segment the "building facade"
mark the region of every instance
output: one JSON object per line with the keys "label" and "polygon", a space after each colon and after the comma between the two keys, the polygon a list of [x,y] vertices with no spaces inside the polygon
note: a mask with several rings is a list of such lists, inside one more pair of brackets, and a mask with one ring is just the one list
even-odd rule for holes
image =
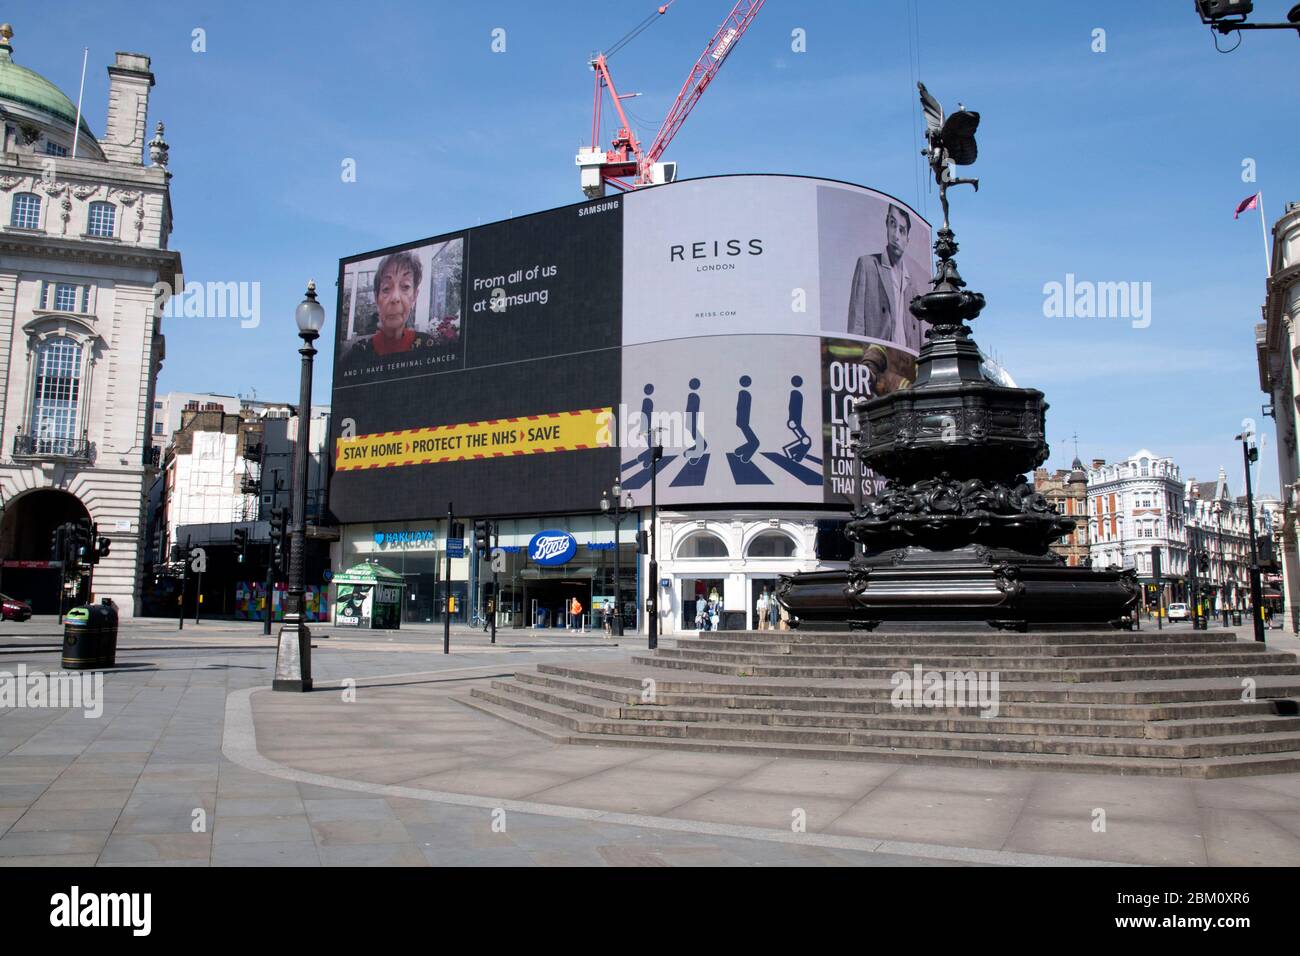
{"label": "building facade", "polygon": [[124,616],[138,611],[146,490],[153,474],[152,413],[156,378],[165,352],[155,295],[158,282],[174,287],[182,268],[179,254],[167,247],[172,224],[167,148],[160,123],[152,140],[146,141],[149,96],[154,80],[148,56],[118,52],[109,74],[109,109],[102,139],[96,137],[65,94],[38,74],[14,62],[11,28],[0,28],[0,103],[4,131],[0,167],[0,394],[0,496],[3,500],[0,542],[5,592],[31,600],[37,612],[55,610],[61,573],[50,567],[52,529],[67,521],[89,518],[112,544],[110,553],[95,570],[91,599],[112,598]]}
{"label": "building facade", "polygon": [[1262,322],[1256,328],[1257,357],[1262,391],[1266,394],[1275,422],[1281,510],[1278,516],[1279,563],[1281,567],[1281,599],[1284,604],[1285,617],[1294,632],[1300,633],[1300,559],[1297,555],[1297,531],[1300,526],[1300,450],[1297,443],[1300,420],[1300,314],[1300,202],[1291,202],[1274,225],[1270,277],[1267,283]]}
{"label": "building facade", "polygon": [[1050,475],[1044,468],[1036,469],[1033,479],[1034,488],[1052,503],[1059,513],[1077,520],[1075,530],[1052,545],[1052,551],[1060,555],[1068,566],[1090,566],[1091,552],[1089,541],[1090,524],[1089,520],[1087,476],[1081,461],[1076,457],[1070,470],[1059,469]]}
{"label": "building facade", "polygon": [[[190,399],[181,412],[181,423],[164,450],[161,469],[150,491],[146,565],[153,571],[146,583],[150,598],[148,613],[169,613],[177,588],[174,580],[177,557],[189,548],[202,548],[211,570],[202,585],[184,597],[187,602],[196,601],[200,593],[211,614],[231,613],[240,583],[266,581],[273,509],[290,507],[291,469],[300,420],[291,406],[245,400],[235,412],[229,412],[219,398],[211,400]],[[308,556],[323,567],[334,531],[320,528],[328,487],[329,408],[314,405],[309,420],[307,518],[311,536]],[[241,551],[236,544],[235,530],[244,531],[248,544]],[[281,567],[271,574],[278,582],[283,576]]]}
{"label": "building facade", "polygon": [[[1170,458],[1159,457],[1144,448],[1125,460],[1108,464],[1104,459],[1094,459],[1087,475],[1089,546],[1094,568],[1134,568],[1144,586],[1157,584],[1153,569],[1153,548],[1160,548],[1160,582],[1163,586],[1165,602],[1184,599],[1187,568],[1187,542],[1185,508],[1185,487],[1178,465]],[[1142,590],[1149,603],[1154,599],[1148,586]]]}

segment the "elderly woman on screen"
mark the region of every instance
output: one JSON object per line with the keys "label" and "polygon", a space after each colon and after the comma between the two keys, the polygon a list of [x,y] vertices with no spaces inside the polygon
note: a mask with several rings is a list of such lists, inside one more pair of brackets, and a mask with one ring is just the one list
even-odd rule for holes
{"label": "elderly woman on screen", "polygon": [[416,256],[409,252],[397,252],[382,259],[373,279],[373,289],[378,315],[378,328],[375,334],[358,339],[350,348],[348,358],[354,361],[366,361],[374,358],[434,346],[434,339],[407,326],[418,296],[422,277],[422,268]]}

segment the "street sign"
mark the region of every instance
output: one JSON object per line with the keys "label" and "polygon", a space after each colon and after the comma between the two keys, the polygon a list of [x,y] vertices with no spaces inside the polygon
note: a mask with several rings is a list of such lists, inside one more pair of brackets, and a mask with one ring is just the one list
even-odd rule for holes
{"label": "street sign", "polygon": [[463,558],[465,551],[463,538],[449,538],[446,542],[446,548],[449,557],[456,558]]}

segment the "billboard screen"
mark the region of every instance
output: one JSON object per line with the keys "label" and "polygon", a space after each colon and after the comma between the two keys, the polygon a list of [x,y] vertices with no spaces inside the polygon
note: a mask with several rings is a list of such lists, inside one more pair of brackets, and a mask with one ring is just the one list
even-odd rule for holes
{"label": "billboard screen", "polygon": [[334,377],[335,469],[329,498],[340,522],[426,518],[444,513],[450,502],[462,516],[590,512],[617,474],[637,505],[649,503],[649,433],[665,445],[656,486],[663,504],[745,503],[846,504],[871,476],[854,473],[846,414],[854,397],[886,393],[911,381],[921,331],[905,304],[928,283],[929,226],[903,203],[863,187],[800,176],[728,176],[680,182],[509,220],[342,260]]}

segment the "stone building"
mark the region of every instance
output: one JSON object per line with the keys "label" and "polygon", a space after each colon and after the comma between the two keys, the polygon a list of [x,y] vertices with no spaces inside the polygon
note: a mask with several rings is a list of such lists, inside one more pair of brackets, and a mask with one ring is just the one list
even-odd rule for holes
{"label": "stone building", "polygon": [[0,25],[0,109],[3,137],[0,165],[0,429],[0,557],[4,558],[3,590],[34,601],[37,611],[54,609],[58,573],[48,568],[52,530],[65,521],[89,518],[111,542],[111,553],[95,571],[93,598],[111,597],[125,616],[138,610],[145,491],[156,465],[150,435],[155,382],[165,352],[155,301],[157,283],[175,286],[182,267],[179,254],[167,247],[172,225],[167,148],[160,124],[147,142],[147,114],[153,77],[148,56],[120,52],[108,70],[109,106],[102,138],[98,138],[67,96],[39,74],[14,62],[11,27]]}
{"label": "stone building", "polygon": [[1076,457],[1070,470],[1059,469],[1050,475],[1046,469],[1040,468],[1035,471],[1033,481],[1034,488],[1051,502],[1059,513],[1077,520],[1075,531],[1051,545],[1052,551],[1062,556],[1068,566],[1088,566],[1090,557],[1087,482],[1087,477],[1082,462]]}
{"label": "stone building", "polygon": [[1281,547],[1278,555],[1282,570],[1281,592],[1286,618],[1294,632],[1300,633],[1300,559],[1297,554],[1297,531],[1300,526],[1300,453],[1296,434],[1300,426],[1300,306],[1300,202],[1291,202],[1273,227],[1271,275],[1267,283],[1263,313],[1264,321],[1256,326],[1256,345],[1261,388],[1269,397],[1268,407],[1275,420],[1281,509],[1276,526]]}
{"label": "stone building", "polygon": [[1089,545],[1094,567],[1101,568],[1112,566],[1135,569],[1143,584],[1153,584],[1153,548],[1160,548],[1164,601],[1185,599],[1185,578],[1187,570],[1187,539],[1185,513],[1185,487],[1178,465],[1170,458],[1159,457],[1144,448],[1124,461],[1108,463],[1103,459],[1094,459],[1087,475]]}

